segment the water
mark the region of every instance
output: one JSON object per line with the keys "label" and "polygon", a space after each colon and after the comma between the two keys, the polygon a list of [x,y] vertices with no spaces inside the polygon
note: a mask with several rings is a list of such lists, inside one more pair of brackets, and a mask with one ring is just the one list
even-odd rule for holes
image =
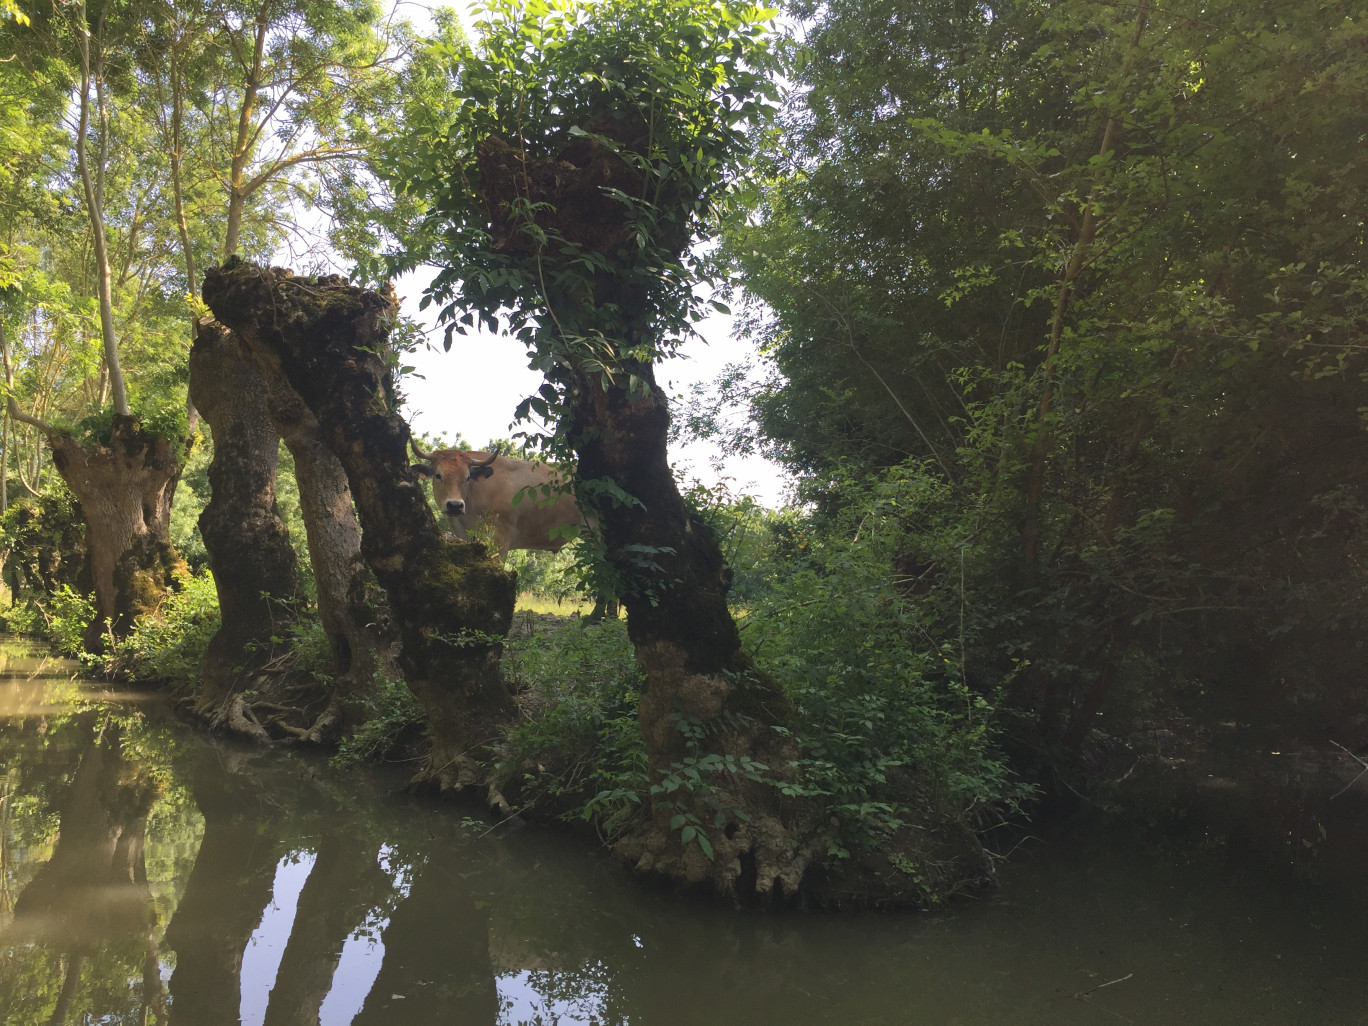
{"label": "water", "polygon": [[4,1024],[404,1024],[634,1024],[1024,1026],[1081,1024],[1367,1026],[1368,988],[1362,919],[1353,908],[1283,882],[1277,889],[1240,874],[1182,866],[1132,852],[1041,843],[1009,870],[997,895],[932,914],[837,915],[740,913],[646,888],[580,838],[539,827],[485,834],[461,825],[459,811],[397,796],[395,778],[368,772],[333,774],[317,759],[208,742],[167,719],[147,700],[90,689],[69,679],[70,669],[9,646],[0,651],[0,1014]]}

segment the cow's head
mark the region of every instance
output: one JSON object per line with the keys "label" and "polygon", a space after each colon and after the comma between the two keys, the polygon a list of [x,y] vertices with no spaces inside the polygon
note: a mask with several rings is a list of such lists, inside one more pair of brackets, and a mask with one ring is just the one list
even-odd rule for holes
{"label": "cow's head", "polygon": [[434,497],[439,509],[454,527],[458,518],[466,514],[469,499],[468,488],[471,482],[492,476],[494,472],[492,466],[498,455],[496,451],[480,459],[477,453],[460,450],[441,450],[426,454],[415,444],[413,448],[416,455],[426,462],[412,466],[413,473],[420,479],[431,478]]}

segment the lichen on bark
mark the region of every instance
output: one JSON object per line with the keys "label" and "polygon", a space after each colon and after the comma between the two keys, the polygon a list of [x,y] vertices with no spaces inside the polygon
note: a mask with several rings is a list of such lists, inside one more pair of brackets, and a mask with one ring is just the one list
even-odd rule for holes
{"label": "lichen on bark", "polygon": [[362,527],[362,554],[388,596],[402,646],[400,664],[408,684],[425,708],[432,732],[432,751],[414,782],[455,790],[485,780],[484,764],[503,727],[515,713],[499,670],[499,654],[512,617],[515,581],[474,542],[443,542],[424,494],[410,473],[408,427],[397,413],[392,377],[383,357],[395,311],[393,296],[362,289],[336,277],[306,278],[232,259],[207,274],[202,295],[218,319],[237,333],[262,368],[289,383],[318,420],[324,442],[344,466]]}

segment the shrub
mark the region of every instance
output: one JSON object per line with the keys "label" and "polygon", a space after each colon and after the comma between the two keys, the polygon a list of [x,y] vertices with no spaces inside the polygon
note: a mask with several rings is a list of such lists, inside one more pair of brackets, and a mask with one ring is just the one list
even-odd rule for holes
{"label": "shrub", "polygon": [[36,594],[7,611],[4,620],[4,627],[13,633],[46,640],[56,654],[71,657],[81,657],[84,651],[83,640],[86,631],[95,616],[95,607],[89,598],[62,584],[49,594]]}
{"label": "shrub", "polygon": [[379,761],[399,747],[404,735],[426,727],[426,717],[420,702],[401,678],[377,673],[368,686],[359,690],[365,697],[365,719],[361,726],[340,741],[331,763],[334,767],[343,768],[366,762]]}
{"label": "shrub", "polygon": [[901,561],[922,491],[934,486],[914,475],[847,487],[844,511],[816,525],[793,522],[776,535],[768,558],[781,564],[743,622],[743,636],[761,666],[784,683],[796,707],[801,753],[794,792],[819,800],[828,853],[837,857],[882,846],[907,825],[956,824],[977,832],[1010,816],[1030,790],[1013,780],[998,744],[994,700],[1005,680],[967,683],[961,637],[942,638],[943,621],[909,583]]}
{"label": "shrub", "polygon": [[208,571],[195,572],[181,571],[176,576],[178,588],[169,593],[156,613],[138,618],[130,635],[114,644],[105,659],[105,672],[124,679],[165,683],[175,690],[189,692],[198,687],[204,652],[220,625],[217,594],[212,576]]}
{"label": "shrub", "polygon": [[634,657],[624,621],[609,621],[589,626],[553,617],[526,618],[512,632],[503,667],[510,685],[517,689],[528,720],[511,730],[498,776],[507,793],[524,807],[538,805],[567,819],[591,819],[607,834],[618,832],[634,814],[647,787],[645,750],[638,727],[636,703],[644,679]]}

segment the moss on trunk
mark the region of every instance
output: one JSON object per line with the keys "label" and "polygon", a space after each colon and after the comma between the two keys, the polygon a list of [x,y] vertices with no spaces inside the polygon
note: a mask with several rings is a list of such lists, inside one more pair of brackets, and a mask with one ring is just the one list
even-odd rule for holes
{"label": "moss on trunk", "polygon": [[388,596],[402,645],[400,664],[409,685],[425,707],[432,730],[432,751],[417,781],[456,789],[484,778],[482,762],[515,709],[499,672],[499,654],[512,617],[515,580],[474,543],[443,542],[424,494],[409,472],[409,429],[397,413],[392,381],[383,357],[394,312],[393,298],[356,287],[337,277],[307,278],[231,260],[207,274],[202,295],[216,316],[248,345],[259,365],[290,384],[318,420],[324,442],[344,466],[362,528],[362,554]]}
{"label": "moss on trunk", "polygon": [[136,616],[155,608],[175,582],[174,571],[182,565],[169,543],[170,503],[180,472],[180,449],[176,441],[144,430],[136,417],[114,415],[108,443],[93,442],[85,445],[70,435],[50,435],[54,465],[80,502],[87,526],[87,538],[98,616],[85,638],[87,649],[100,650],[107,627],[117,637],[128,633]]}
{"label": "moss on trunk", "polygon": [[218,592],[221,625],[206,649],[195,710],[217,726],[233,722],[229,706],[259,670],[275,656],[282,630],[279,619],[291,616],[298,593],[295,554],[276,501],[277,435],[267,415],[267,384],[245,358],[236,336],[217,323],[202,322],[190,358],[190,396],[210,427],[214,441],[214,457],[208,472],[213,495],[198,520]]}

